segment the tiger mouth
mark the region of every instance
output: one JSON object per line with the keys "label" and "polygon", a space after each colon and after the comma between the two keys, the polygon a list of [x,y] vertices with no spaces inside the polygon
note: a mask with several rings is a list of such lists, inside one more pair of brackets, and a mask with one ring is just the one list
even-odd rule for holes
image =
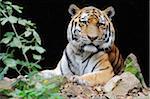
{"label": "tiger mouth", "polygon": [[89,52],[97,52],[98,50],[98,46],[95,45],[91,43],[92,44],[87,44],[83,46],[83,50]]}

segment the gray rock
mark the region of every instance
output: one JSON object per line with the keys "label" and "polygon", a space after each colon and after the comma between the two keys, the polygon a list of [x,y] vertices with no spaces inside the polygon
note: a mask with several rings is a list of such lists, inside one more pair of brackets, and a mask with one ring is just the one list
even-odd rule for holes
{"label": "gray rock", "polygon": [[112,92],[117,95],[123,95],[123,96],[127,94],[128,92],[134,88],[138,88],[137,89],[142,87],[142,86],[139,80],[132,74],[128,72],[123,73],[120,77],[121,77],[121,79],[120,84],[119,82],[117,86],[116,86]]}
{"label": "gray rock", "polygon": [[[117,76],[117,80],[113,78],[104,86],[105,91],[109,90],[110,93],[116,96],[126,96],[130,90],[134,89],[135,88],[139,89],[139,88],[143,87],[142,86],[139,80],[132,74],[128,72],[125,72],[119,76],[119,80]],[[107,84],[110,84],[110,86],[113,85],[113,88],[110,88],[113,90],[107,89],[106,89],[109,85]],[[116,84],[113,83],[115,82]],[[113,81],[114,79],[115,81]]]}

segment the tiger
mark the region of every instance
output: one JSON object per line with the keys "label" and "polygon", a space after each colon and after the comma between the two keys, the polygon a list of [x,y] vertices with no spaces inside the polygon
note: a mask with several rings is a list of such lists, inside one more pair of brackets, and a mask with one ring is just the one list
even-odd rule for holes
{"label": "tiger", "polygon": [[71,20],[68,26],[67,33],[68,44],[67,45],[63,52],[62,59],[58,62],[57,67],[53,70],[45,70],[40,73],[45,77],[50,77],[56,75],[62,75],[71,77],[72,75],[73,79],[75,79],[81,81],[86,82],[91,85],[101,84],[103,85],[115,75],[120,73],[123,72],[124,68],[123,63],[124,61],[121,54],[120,54],[119,50],[115,44],[115,31],[114,27],[112,23],[112,18],[115,14],[115,9],[111,6],[105,9],[106,10],[101,10],[95,7],[91,6],[85,7],[81,9],[74,4],[71,4],[68,10],[71,16]]}

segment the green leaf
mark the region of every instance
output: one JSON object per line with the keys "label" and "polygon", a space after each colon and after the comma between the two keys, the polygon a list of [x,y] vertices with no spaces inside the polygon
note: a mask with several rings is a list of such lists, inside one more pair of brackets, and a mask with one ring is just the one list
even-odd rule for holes
{"label": "green leaf", "polygon": [[31,51],[32,50],[35,50],[35,46],[30,46]]}
{"label": "green leaf", "polygon": [[3,38],[0,42],[1,43],[8,44],[9,42],[12,38]]}
{"label": "green leaf", "polygon": [[125,72],[129,72],[135,75],[135,76],[139,73],[138,69],[134,66],[133,60],[129,57],[125,60]]}
{"label": "green leaf", "polygon": [[12,42],[10,43],[10,47],[14,47],[21,48],[22,46],[21,42],[15,37],[14,37]]}
{"label": "green leaf", "polygon": [[17,67],[16,66],[17,64],[16,60],[15,60],[11,58],[7,58],[3,61],[5,65],[11,68]]}
{"label": "green leaf", "polygon": [[40,37],[36,31],[34,29],[33,33],[33,37],[34,36],[39,45],[41,45],[41,41]]}
{"label": "green leaf", "polygon": [[23,49],[23,53],[26,53],[30,48],[30,46],[23,46],[22,51]]}
{"label": "green leaf", "polygon": [[25,26],[27,22],[27,21],[28,20],[19,18],[18,20],[18,24]]}
{"label": "green leaf", "polygon": [[0,60],[7,54],[4,53],[0,53]]}
{"label": "green leaf", "polygon": [[0,21],[1,21],[1,25],[4,25],[9,21],[8,18],[1,18]]}
{"label": "green leaf", "polygon": [[39,69],[41,69],[41,66],[35,63],[29,63],[31,67],[35,67]]}
{"label": "green leaf", "polygon": [[0,74],[0,79],[1,81],[4,77],[4,76],[7,72],[9,68],[9,67],[6,66]]}
{"label": "green leaf", "polygon": [[45,49],[42,47],[37,45],[36,47],[35,45],[35,50],[41,54],[45,52]]}
{"label": "green leaf", "polygon": [[2,60],[2,61],[8,58],[12,58],[13,57],[13,53],[10,54],[6,53],[0,53],[0,60]]}
{"label": "green leaf", "polygon": [[59,95],[59,93],[52,93],[49,99],[63,99],[62,96]]}
{"label": "green leaf", "polygon": [[32,31],[28,29],[24,32],[25,36],[25,37],[29,37],[32,33]]}
{"label": "green leaf", "polygon": [[18,65],[25,66],[29,66],[29,63],[25,61],[17,59],[16,61]]}
{"label": "green leaf", "polygon": [[139,72],[137,68],[133,66],[127,66],[129,67],[125,68],[125,72],[130,72],[135,75]]}
{"label": "green leaf", "polygon": [[29,26],[34,27],[35,24],[33,23],[29,20],[27,22],[26,20],[26,25]]}
{"label": "green leaf", "polygon": [[18,13],[22,13],[22,11],[20,11],[24,8],[17,5],[12,5],[12,6]]}
{"label": "green leaf", "polygon": [[29,72],[28,77],[28,78],[32,79],[33,76],[37,74],[38,74],[39,71],[31,71],[33,72]]}
{"label": "green leaf", "polygon": [[13,32],[6,32],[4,35],[5,37],[14,36],[16,34]]}
{"label": "green leaf", "polygon": [[7,34],[6,32],[4,36],[6,37],[4,38],[0,41],[0,43],[8,44],[11,40],[13,37],[14,33],[12,32],[7,32]]}
{"label": "green leaf", "polygon": [[10,96],[17,97],[15,98],[11,98],[14,99],[18,98],[17,99],[22,97],[19,97],[19,95],[22,91],[22,90],[15,88],[15,90],[9,93],[8,96]]}
{"label": "green leaf", "polygon": [[[2,14],[1,12],[0,14],[0,17],[4,16]],[[2,10],[0,7],[0,12],[3,11]]]}
{"label": "green leaf", "polygon": [[33,58],[36,60],[41,60],[42,56],[41,58],[41,55],[39,55],[33,54]]}
{"label": "green leaf", "polygon": [[8,5],[12,5],[12,2],[8,1],[5,1],[7,2],[3,2]]}
{"label": "green leaf", "polygon": [[11,6],[6,6],[7,11],[9,15],[12,15],[13,11]]}
{"label": "green leaf", "polygon": [[24,19],[20,18],[18,18],[18,24],[25,26],[27,26],[28,29],[28,26],[34,27],[35,24],[33,23],[29,20]]}
{"label": "green leaf", "polygon": [[13,16],[9,16],[8,19],[9,22],[12,23],[17,23],[18,19],[17,17]]}
{"label": "green leaf", "polygon": [[14,16],[10,16],[7,18],[1,18],[0,20],[2,25],[3,25],[7,24],[5,23],[9,21],[11,23],[17,23],[18,19],[18,18]]}

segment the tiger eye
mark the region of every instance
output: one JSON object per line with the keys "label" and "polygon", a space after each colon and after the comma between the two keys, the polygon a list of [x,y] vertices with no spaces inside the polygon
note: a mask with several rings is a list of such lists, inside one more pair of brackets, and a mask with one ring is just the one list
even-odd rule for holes
{"label": "tiger eye", "polygon": [[102,23],[97,24],[100,26],[98,27],[105,29],[106,28],[106,24]]}
{"label": "tiger eye", "polygon": [[79,27],[80,26],[81,27],[87,24],[87,22],[85,21],[80,21]]}
{"label": "tiger eye", "polygon": [[96,26],[98,27],[105,26],[105,25],[106,24],[102,23],[97,22]]}
{"label": "tiger eye", "polygon": [[87,21],[81,21],[81,23],[86,24],[87,24]]}

